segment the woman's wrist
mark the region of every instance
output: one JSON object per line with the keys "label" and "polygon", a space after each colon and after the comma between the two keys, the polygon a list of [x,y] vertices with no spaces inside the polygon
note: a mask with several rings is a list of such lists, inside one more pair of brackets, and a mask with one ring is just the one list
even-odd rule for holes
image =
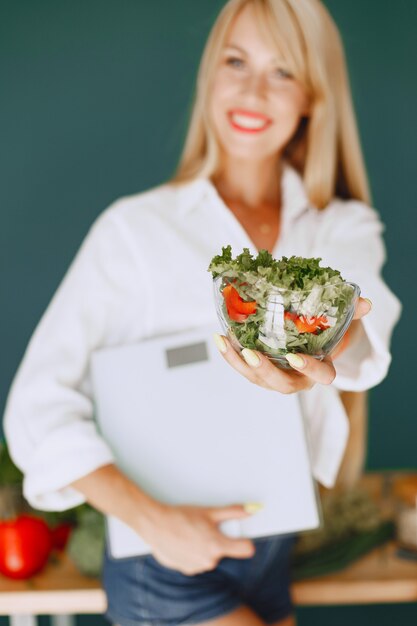
{"label": "woman's wrist", "polygon": [[104,514],[116,517],[129,526],[145,538],[149,531],[158,521],[164,509],[164,505],[153,498],[128,477],[113,463],[99,468],[87,475],[73,482],[71,486],[81,492],[89,503]]}
{"label": "woman's wrist", "polygon": [[155,530],[160,524],[161,519],[166,512],[167,506],[139,490],[138,496],[134,499],[135,504],[129,524],[145,541],[149,540]]}

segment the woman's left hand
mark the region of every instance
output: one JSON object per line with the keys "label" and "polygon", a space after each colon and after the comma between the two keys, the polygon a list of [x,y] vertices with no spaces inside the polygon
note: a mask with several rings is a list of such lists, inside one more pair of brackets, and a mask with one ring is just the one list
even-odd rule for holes
{"label": "woman's left hand", "polygon": [[359,324],[359,320],[371,311],[372,305],[370,301],[360,297],[356,304],[355,311],[352,322],[341,343],[335,351],[320,361],[309,355],[303,354],[289,354],[285,356],[293,369],[289,370],[280,369],[274,365],[268,357],[257,351],[246,349],[242,350],[243,359],[232,346],[227,337],[220,335],[215,335],[216,344],[226,361],[238,372],[244,376],[251,382],[267,389],[289,394],[310,389],[317,383],[328,385],[332,383],[337,374],[332,361],[347,347],[352,330]]}

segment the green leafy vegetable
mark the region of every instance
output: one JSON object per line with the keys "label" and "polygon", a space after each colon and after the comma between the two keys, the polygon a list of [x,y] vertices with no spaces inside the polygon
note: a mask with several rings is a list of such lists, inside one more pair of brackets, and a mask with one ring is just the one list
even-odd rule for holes
{"label": "green leafy vegetable", "polygon": [[11,485],[21,485],[23,481],[23,476],[22,472],[18,469],[11,459],[9,451],[7,446],[5,442],[0,441],[0,486]]}
{"label": "green leafy vegetable", "polygon": [[242,253],[233,258],[231,246],[222,247],[222,254],[213,257],[208,268],[214,279],[221,277],[221,290],[230,283],[244,302],[256,302],[256,312],[244,316],[231,314],[231,301],[222,304],[223,316],[241,346],[268,352],[272,356],[281,356],[289,352],[301,352],[318,355],[331,340],[339,341],[341,325],[354,294],[352,287],[346,283],[338,270],[320,266],[321,258],[307,258],[296,256],[284,257],[276,261],[266,249],[260,250],[257,257],[253,257],[248,248],[244,248]]}
{"label": "green leafy vegetable", "polygon": [[248,248],[244,248],[242,253],[233,260],[231,246],[222,247],[222,254],[214,257],[210,263],[208,270],[212,273],[214,278],[221,275],[240,277],[242,273],[250,272],[266,279],[268,283],[281,288],[305,290],[310,290],[317,284],[323,285],[343,281],[340,272],[329,267],[320,267],[321,258],[308,258],[293,256],[289,258],[284,256],[279,260],[275,260],[267,250],[260,250],[257,257],[253,258]]}
{"label": "green leafy vegetable", "polygon": [[84,575],[94,577],[99,577],[102,569],[103,556],[105,544],[105,524],[104,517],[102,513],[92,508],[85,508],[82,514],[79,518],[78,526],[73,531],[70,538],[68,546],[68,552],[77,567]]}

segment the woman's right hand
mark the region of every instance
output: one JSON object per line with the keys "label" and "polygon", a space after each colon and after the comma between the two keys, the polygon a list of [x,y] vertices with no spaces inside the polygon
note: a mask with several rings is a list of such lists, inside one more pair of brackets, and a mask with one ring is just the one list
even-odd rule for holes
{"label": "woman's right hand", "polygon": [[228,537],[218,528],[218,524],[226,520],[246,518],[252,514],[246,511],[243,505],[234,505],[222,507],[203,507],[184,505],[173,506],[160,503],[156,510],[148,522],[146,528],[142,528],[140,534],[151,547],[153,556],[164,566],[175,569],[186,575],[192,575],[216,568],[217,563],[224,557],[242,558],[251,558],[255,553],[255,545],[248,539],[236,539]]}
{"label": "woman's right hand", "polygon": [[150,496],[129,478],[114,464],[108,464],[71,483],[73,487],[82,493],[90,504],[105,514],[115,516],[138,533],[151,548],[152,553],[161,564],[189,575],[213,569],[221,558],[228,556],[236,558],[249,558],[255,554],[255,545],[249,539],[233,539],[222,533],[217,524],[227,520],[246,518],[259,509],[259,505],[251,503],[251,511],[245,510],[244,505],[236,505],[221,507],[174,506],[163,503]]}

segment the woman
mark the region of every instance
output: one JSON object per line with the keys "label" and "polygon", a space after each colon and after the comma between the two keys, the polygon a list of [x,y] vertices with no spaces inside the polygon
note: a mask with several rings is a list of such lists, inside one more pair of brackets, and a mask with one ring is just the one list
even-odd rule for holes
{"label": "woman", "polygon": [[[223,507],[170,506],[157,501],[117,470],[111,450],[98,434],[94,425],[89,366],[91,352],[101,347],[129,343],[160,334],[214,321],[208,261],[227,242],[235,248],[267,249],[276,256],[287,255],[318,256],[359,284],[375,305],[369,316],[370,302],[361,298],[343,348],[320,363],[305,355],[288,358],[294,371],[279,370],[260,353],[245,350],[241,359],[224,336],[215,339],[227,362],[251,382],[275,391],[277,406],[281,394],[297,393],[309,423],[314,477],[327,486],[334,484],[347,438],[346,415],[337,392],[365,390],[384,379],[390,362],[389,341],[402,307],[379,275],[385,254],[378,214],[369,207],[369,192],[351,103],[341,43],[335,26],[319,0],[230,0],[217,19],[205,49],[198,78],[196,99],[182,160],[174,180],[148,192],[119,200],[99,216],[36,330],[12,386],[6,409],[5,429],[13,457],[25,474],[24,495],[37,508],[65,509],[85,501],[127,523],[152,546],[152,555],[115,562],[106,555],[103,580],[109,601],[108,618],[125,626],[152,624],[209,624],[219,626],[272,624],[286,626],[295,624],[289,591],[288,563],[292,537],[264,540],[233,539],[221,533],[217,525],[224,520],[249,516],[255,509],[239,504]],[[192,283],[193,297],[186,296]]]}

